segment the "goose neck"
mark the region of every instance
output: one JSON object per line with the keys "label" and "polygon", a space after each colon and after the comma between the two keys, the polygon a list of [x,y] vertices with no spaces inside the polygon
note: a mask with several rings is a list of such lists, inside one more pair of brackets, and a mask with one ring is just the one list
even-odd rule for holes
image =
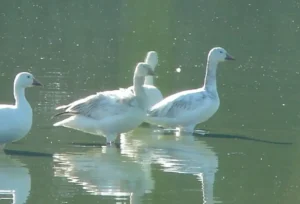
{"label": "goose neck", "polygon": [[204,84],[205,89],[213,91],[217,91],[217,84],[216,79],[217,69],[218,63],[213,61],[208,61],[207,64],[206,69],[206,73],[205,77]]}
{"label": "goose neck", "polygon": [[143,87],[144,82],[145,78],[146,77],[136,76],[134,78],[134,84],[133,82],[134,87],[134,91],[137,99],[141,107],[144,108],[146,107],[146,96],[145,91]]}

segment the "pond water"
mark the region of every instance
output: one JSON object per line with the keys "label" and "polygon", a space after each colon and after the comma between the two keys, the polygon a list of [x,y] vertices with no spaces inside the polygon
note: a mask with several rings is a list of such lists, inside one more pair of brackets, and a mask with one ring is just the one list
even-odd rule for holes
{"label": "pond water", "polygon": [[[300,82],[299,78],[300,52],[298,48],[300,25],[300,2],[292,0],[241,1],[237,0],[219,1],[197,1],[161,0],[144,1],[116,0],[104,1],[88,0],[62,1],[12,0],[2,2],[0,9],[0,71],[1,103],[13,103],[12,86],[14,76],[21,71],[30,71],[44,84],[45,88],[30,88],[25,92],[34,112],[34,122],[31,132],[23,139],[7,146],[0,159],[0,203],[58,204],[65,203],[79,204],[84,203],[151,203],[160,204],[164,203],[249,204],[257,203],[272,204],[276,203],[285,204],[300,202],[299,127],[300,120],[299,107],[300,96],[298,89]],[[117,147],[104,147],[105,138],[63,128],[55,128],[51,125],[56,121],[50,117],[55,114],[55,107],[99,91],[131,86],[135,63],[143,60],[148,51],[155,50],[159,56],[155,84],[165,96],[184,90],[202,86],[207,56],[210,49],[216,46],[223,47],[238,60],[220,64],[218,71],[218,88],[221,104],[217,113],[208,121],[196,127],[210,132],[205,135],[187,135],[165,134],[154,127],[142,126],[129,133],[121,135],[121,145]],[[180,67],[181,72],[175,72]]]}

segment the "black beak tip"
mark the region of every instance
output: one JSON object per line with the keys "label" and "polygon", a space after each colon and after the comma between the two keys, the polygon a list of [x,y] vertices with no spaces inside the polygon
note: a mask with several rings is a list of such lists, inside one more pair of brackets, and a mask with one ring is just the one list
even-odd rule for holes
{"label": "black beak tip", "polygon": [[235,58],[231,57],[233,56],[227,55],[225,59],[228,60],[235,60]]}
{"label": "black beak tip", "polygon": [[34,80],[32,84],[32,86],[37,86],[44,87],[42,86],[44,85],[39,82],[35,80]]}

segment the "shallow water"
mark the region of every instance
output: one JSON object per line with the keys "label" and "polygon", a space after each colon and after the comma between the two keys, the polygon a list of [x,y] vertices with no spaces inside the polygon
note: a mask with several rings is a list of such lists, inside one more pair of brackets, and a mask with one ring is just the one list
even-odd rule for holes
{"label": "shallow water", "polygon": [[[287,2],[279,1],[191,1],[183,3],[179,0],[142,2],[113,0],[109,1],[26,1],[14,0],[2,2],[0,9],[0,71],[1,103],[12,102],[12,85],[15,74],[21,71],[30,71],[44,84],[45,88],[29,88],[26,93],[34,111],[34,124],[28,136],[21,140],[6,146],[5,153],[0,155],[0,199],[0,203],[30,204],[83,203],[153,203],[158,204],[165,203],[250,204],[257,203],[272,204],[276,203],[287,204],[299,202],[300,170],[298,159],[300,155],[299,124],[299,53],[298,47],[300,24],[299,2],[291,0]],[[155,82],[165,96],[182,90],[200,87],[203,82],[207,53],[213,46],[222,46],[238,60],[220,64],[218,72],[218,87],[221,103],[219,110],[211,119],[196,128],[210,132],[205,135],[178,135],[174,133],[164,134],[155,128],[143,126],[130,133],[121,136],[121,146],[106,148],[104,138],[67,129],[51,127],[55,120],[50,118],[55,112],[55,107],[99,91],[131,86],[134,65],[143,60],[148,50],[156,50],[160,56]],[[176,68],[181,68],[181,73],[176,72]]]}

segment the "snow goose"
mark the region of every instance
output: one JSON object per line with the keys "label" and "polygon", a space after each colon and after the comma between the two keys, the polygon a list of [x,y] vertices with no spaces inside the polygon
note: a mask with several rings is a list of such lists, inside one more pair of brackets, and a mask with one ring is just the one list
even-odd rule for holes
{"label": "snow goose", "polygon": [[165,127],[177,128],[182,131],[189,132],[193,132],[196,125],[206,121],[215,114],[219,107],[220,102],[217,90],[216,78],[216,74],[218,63],[227,60],[234,60],[234,58],[229,55],[226,50],[220,47],[216,47],[211,49],[208,55],[205,78],[203,87],[196,89],[183,91],[172,95],[167,97],[158,103],[153,106],[148,112],[146,120],[147,122]]}
{"label": "snow goose", "polygon": [[15,105],[0,104],[0,147],[3,148],[5,144],[18,140],[22,139],[30,131],[32,124],[32,109],[25,96],[25,88],[35,86],[41,86],[41,83],[36,80],[33,75],[27,72],[22,72],[17,74],[14,81],[14,91]]}
{"label": "snow goose", "polygon": [[[163,95],[162,94],[158,88],[154,86],[154,83],[153,76],[146,76],[145,79],[143,87],[147,96],[148,101],[148,105],[147,109],[148,109],[163,99]],[[158,56],[157,52],[153,51],[149,51],[147,54],[147,55],[144,62],[150,65],[153,71],[154,71],[158,63]],[[133,86],[132,86],[128,88],[132,91],[134,90]]]}
{"label": "snow goose", "polygon": [[64,111],[55,115],[55,116],[64,115],[70,115],[72,116],[54,124],[54,126],[63,126],[96,135],[101,135],[106,137],[106,142],[110,144],[115,141],[115,140],[119,134],[127,132],[135,128],[143,122],[146,116],[147,104],[147,98],[143,86],[145,76],[154,74],[149,64],[143,63],[138,63],[135,70],[133,80],[134,92],[132,92],[127,89],[108,91],[100,92],[82,99],[76,101],[70,104],[59,107],[56,109],[63,109]]}

